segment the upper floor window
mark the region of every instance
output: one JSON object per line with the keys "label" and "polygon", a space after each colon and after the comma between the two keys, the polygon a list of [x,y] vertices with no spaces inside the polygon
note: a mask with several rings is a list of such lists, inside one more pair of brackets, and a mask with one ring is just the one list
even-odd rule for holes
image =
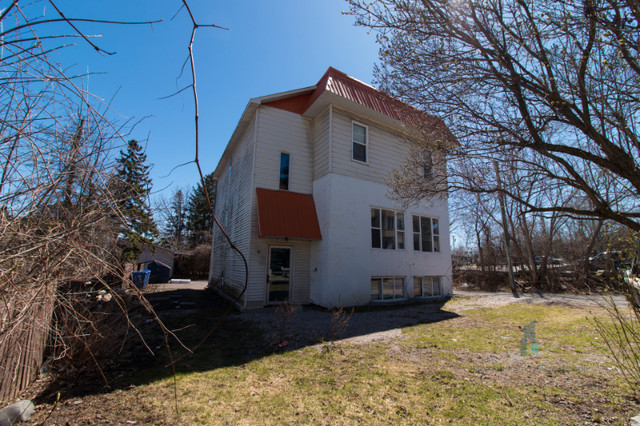
{"label": "upper floor window", "polygon": [[366,126],[353,122],[352,127],[352,159],[358,161],[363,162],[367,162],[367,151],[368,133],[368,129]]}
{"label": "upper floor window", "polygon": [[413,215],[412,220],[413,218],[413,243],[415,251],[432,252],[440,252],[439,235],[439,219]]}
{"label": "upper floor window", "polygon": [[423,154],[423,175],[425,179],[429,179],[433,177],[433,160],[432,153],[426,150]]}
{"label": "upper floor window", "polygon": [[231,155],[229,159],[228,177],[228,184],[232,183],[231,182],[232,163],[233,158]]}
{"label": "upper floor window", "polygon": [[280,170],[279,185],[279,189],[284,190],[289,190],[289,173],[290,155],[285,153],[281,153]]}
{"label": "upper floor window", "polygon": [[376,208],[371,208],[371,222],[372,248],[393,249],[405,249],[405,244],[404,231],[405,229],[403,212]]}

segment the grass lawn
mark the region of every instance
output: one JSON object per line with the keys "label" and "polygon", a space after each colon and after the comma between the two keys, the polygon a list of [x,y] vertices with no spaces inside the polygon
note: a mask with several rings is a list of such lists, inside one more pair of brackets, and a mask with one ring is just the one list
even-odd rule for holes
{"label": "grass lawn", "polygon": [[[242,324],[229,331],[228,339],[214,339],[194,354],[180,361],[175,379],[153,367],[127,378],[131,384],[113,391],[62,401],[48,419],[47,424],[76,424],[109,422],[147,424],[286,424],[290,423],[317,424],[430,424],[443,423],[466,424],[557,424],[626,423],[630,417],[640,414],[640,408],[615,367],[608,358],[602,342],[587,318],[594,315],[606,316],[603,310],[569,306],[515,303],[495,308],[460,308],[465,300],[455,297],[442,308],[448,311],[459,311],[460,316],[449,320],[403,328],[401,336],[366,343],[340,342],[310,346],[284,353],[264,344],[256,352],[250,347],[259,339],[260,329]],[[535,329],[539,352],[522,356],[520,350],[523,327],[536,320]],[[41,421],[51,412],[52,405],[41,404],[34,420]]]}

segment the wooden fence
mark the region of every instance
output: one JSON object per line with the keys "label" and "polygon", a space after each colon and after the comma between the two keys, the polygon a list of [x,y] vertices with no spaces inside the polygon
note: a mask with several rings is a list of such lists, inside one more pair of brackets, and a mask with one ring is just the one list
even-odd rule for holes
{"label": "wooden fence", "polygon": [[2,295],[0,302],[0,401],[8,401],[16,397],[19,392],[24,389],[35,380],[41,367],[48,337],[55,300],[55,291],[47,286],[43,286],[36,290],[17,291],[10,295]]}

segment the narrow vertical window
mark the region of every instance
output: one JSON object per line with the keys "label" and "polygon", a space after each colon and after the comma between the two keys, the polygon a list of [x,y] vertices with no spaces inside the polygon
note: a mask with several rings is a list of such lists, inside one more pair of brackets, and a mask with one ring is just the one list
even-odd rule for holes
{"label": "narrow vertical window", "polygon": [[280,190],[289,190],[289,170],[290,158],[289,154],[281,153],[280,171],[279,186]]}
{"label": "narrow vertical window", "polygon": [[439,237],[439,223],[438,219],[433,218],[435,219],[432,219],[433,233],[433,251],[435,252],[439,252],[440,250]]}
{"label": "narrow vertical window", "polygon": [[404,229],[405,229],[404,222],[404,216],[403,212],[396,212],[397,218],[397,248],[399,249],[403,249],[405,248]]}
{"label": "narrow vertical window", "polygon": [[382,210],[382,221],[383,225],[382,234],[382,248],[394,250],[395,248],[395,212],[388,210]]}
{"label": "narrow vertical window", "polygon": [[380,209],[372,208],[371,211],[371,226],[372,244],[372,248],[381,248],[381,228],[380,213]]}
{"label": "narrow vertical window", "polygon": [[232,164],[232,157],[230,157],[229,160],[228,177],[228,184],[232,183],[231,182]]}
{"label": "narrow vertical window", "polygon": [[425,217],[420,218],[421,229],[422,251],[430,252],[434,250],[432,250],[432,241],[431,222],[431,218]]}
{"label": "narrow vertical window", "polygon": [[363,162],[367,162],[367,127],[353,122],[352,133],[352,159],[358,161]]}
{"label": "narrow vertical window", "polygon": [[423,175],[425,179],[429,179],[432,178],[433,174],[433,160],[431,152],[427,151],[426,150],[423,154]]}
{"label": "narrow vertical window", "polygon": [[419,216],[414,216],[412,217],[413,227],[413,240],[414,250],[417,251],[421,251],[421,246],[420,242],[421,238],[420,223]]}

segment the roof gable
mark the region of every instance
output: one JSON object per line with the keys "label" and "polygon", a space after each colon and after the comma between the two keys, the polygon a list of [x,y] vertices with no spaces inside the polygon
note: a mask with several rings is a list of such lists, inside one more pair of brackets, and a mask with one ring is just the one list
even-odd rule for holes
{"label": "roof gable", "polygon": [[328,92],[377,112],[383,115],[411,126],[420,129],[425,127],[441,134],[446,138],[455,142],[455,138],[443,121],[439,118],[419,110],[392,97],[367,84],[331,67],[330,66],[317,84],[307,92],[301,94],[297,91],[289,97],[278,96],[277,100],[262,102],[266,105],[300,114],[306,113],[324,93]]}

